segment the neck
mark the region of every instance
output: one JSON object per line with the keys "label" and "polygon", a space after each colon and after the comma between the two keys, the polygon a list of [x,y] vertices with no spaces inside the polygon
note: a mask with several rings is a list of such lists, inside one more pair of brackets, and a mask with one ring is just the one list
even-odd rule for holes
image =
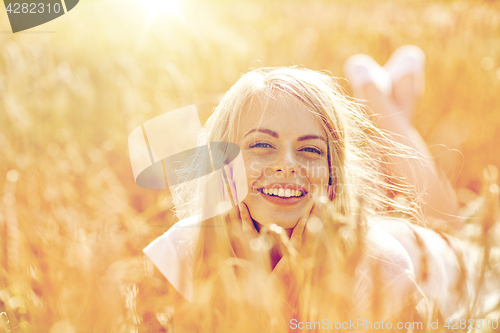
{"label": "neck", "polygon": [[[258,232],[260,232],[262,225],[252,218],[252,221],[255,228]],[[293,231],[294,228],[286,228],[288,229],[284,229],[290,238]]]}

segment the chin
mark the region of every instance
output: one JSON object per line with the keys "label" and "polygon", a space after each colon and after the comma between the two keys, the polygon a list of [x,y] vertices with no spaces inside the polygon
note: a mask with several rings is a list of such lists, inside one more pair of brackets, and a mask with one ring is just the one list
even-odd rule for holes
{"label": "chin", "polygon": [[253,212],[251,208],[249,208],[253,219],[260,224],[266,226],[270,225],[275,224],[285,229],[289,229],[294,228],[300,218],[300,213],[291,212],[281,213],[261,211],[257,211]]}

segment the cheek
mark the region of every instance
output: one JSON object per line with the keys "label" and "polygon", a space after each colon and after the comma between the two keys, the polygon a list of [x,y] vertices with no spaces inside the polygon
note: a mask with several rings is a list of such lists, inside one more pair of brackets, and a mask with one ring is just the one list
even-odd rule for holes
{"label": "cheek", "polygon": [[327,161],[323,159],[321,159],[310,161],[304,164],[303,165],[306,170],[308,178],[312,180],[319,181],[325,179],[329,180],[329,165]]}
{"label": "cheek", "polygon": [[263,175],[264,171],[264,166],[262,163],[255,160],[247,160],[245,163],[245,167],[247,171],[247,179],[249,184],[254,180],[258,179]]}
{"label": "cheek", "polygon": [[310,164],[307,169],[307,177],[311,184],[310,194],[325,194],[329,184],[330,174],[330,169],[328,163],[325,161],[318,161],[318,162]]}
{"label": "cheek", "polygon": [[330,170],[328,163],[324,162],[322,162],[315,165],[313,166],[310,171],[310,178],[315,180],[313,181],[325,181],[325,179],[328,183]]}
{"label": "cheek", "polygon": [[272,168],[269,166],[272,165],[274,156],[272,154],[264,155],[260,155],[254,154],[250,152],[243,152],[243,156],[246,170],[247,174],[248,184],[251,185],[251,182],[259,179],[272,176]]}

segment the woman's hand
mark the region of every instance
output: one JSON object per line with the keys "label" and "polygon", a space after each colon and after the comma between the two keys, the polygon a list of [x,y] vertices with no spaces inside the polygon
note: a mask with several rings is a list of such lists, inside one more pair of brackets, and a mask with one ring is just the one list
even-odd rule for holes
{"label": "woman's hand", "polygon": [[328,201],[327,197],[321,196],[310,199],[305,206],[301,216],[293,230],[288,244],[286,244],[282,250],[282,257],[277,264],[271,274],[270,279],[271,281],[284,288],[283,292],[291,309],[293,309],[297,303],[298,295],[303,278],[303,272],[299,262],[303,258],[307,257],[310,254],[314,254],[315,243],[319,241],[318,234],[323,228],[323,223],[320,218],[322,214],[323,207]]}
{"label": "woman's hand", "polygon": [[282,258],[275,267],[275,274],[279,275],[285,270],[286,263],[290,261],[290,257],[296,257],[299,252],[303,254],[312,250],[315,234],[322,230],[323,225],[320,219],[322,207],[328,200],[325,196],[311,198],[305,206],[301,216],[293,230],[289,239],[286,235],[285,230],[276,226],[272,226],[262,229],[276,237],[261,236],[255,227],[248,208],[244,202],[237,205],[226,214],[225,219],[228,231],[229,238],[235,257],[248,260],[255,261],[256,259],[263,260],[262,256],[274,247],[279,249],[278,251]]}
{"label": "woman's hand", "polygon": [[230,240],[233,251],[236,257],[249,260],[255,257],[254,251],[252,250],[251,245],[257,241],[259,234],[254,225],[249,210],[245,203],[241,202],[230,210],[226,216],[226,221]]}
{"label": "woman's hand", "polygon": [[289,241],[295,250],[304,254],[304,251],[311,250],[317,233],[323,229],[323,223],[321,219],[323,213],[324,205],[330,200],[325,196],[316,196],[309,200],[303,210],[301,217],[294,228]]}

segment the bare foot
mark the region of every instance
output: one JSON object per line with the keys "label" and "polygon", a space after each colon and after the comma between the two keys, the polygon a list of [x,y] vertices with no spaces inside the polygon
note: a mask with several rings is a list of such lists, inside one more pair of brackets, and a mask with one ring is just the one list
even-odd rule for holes
{"label": "bare foot", "polygon": [[365,54],[356,54],[347,59],[344,64],[344,72],[353,89],[354,97],[361,99],[367,99],[363,92],[363,87],[370,84],[375,86],[382,94],[388,94],[392,91],[391,80],[386,70],[381,66],[372,58]]}
{"label": "bare foot", "polygon": [[424,88],[424,68],[426,60],[425,53],[418,47],[414,45],[405,45],[395,50],[384,66],[391,80],[392,86],[392,96],[395,103],[404,113],[409,120],[411,119],[417,98],[423,94]]}

